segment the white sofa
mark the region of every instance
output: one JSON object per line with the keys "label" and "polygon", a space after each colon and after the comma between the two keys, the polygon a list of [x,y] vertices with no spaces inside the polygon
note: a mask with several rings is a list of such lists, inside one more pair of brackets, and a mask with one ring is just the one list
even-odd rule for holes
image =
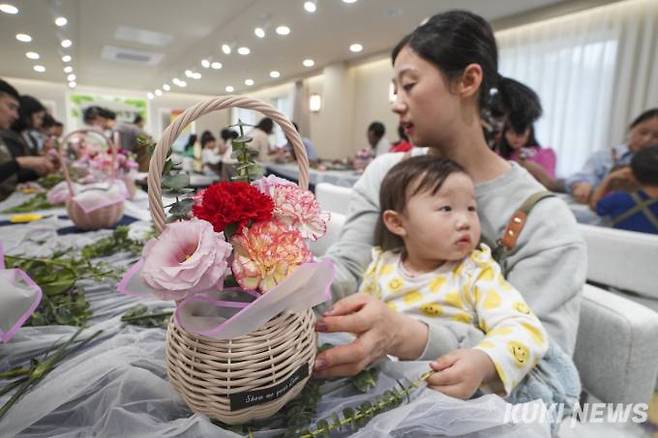
{"label": "white sofa", "polygon": [[[651,398],[658,371],[658,314],[645,306],[590,284],[584,286],[576,349],[574,357],[586,392],[604,402],[617,403],[633,403],[646,402]],[[606,233],[611,230],[590,227],[583,230],[587,241],[590,259],[588,279],[634,291],[649,297],[658,297],[658,291],[650,278],[658,279],[658,246],[646,245],[646,236],[621,236],[614,244],[622,259],[614,261],[609,260],[609,250],[595,236]],[[324,254],[329,245],[338,240],[342,226],[346,220],[351,190],[326,184],[317,184],[316,194],[323,209],[332,211],[332,220],[325,238],[314,243],[312,250],[318,256]],[[633,251],[625,242],[632,242]],[[640,259],[644,259],[644,265],[640,265]],[[639,252],[635,246],[644,248]]]}

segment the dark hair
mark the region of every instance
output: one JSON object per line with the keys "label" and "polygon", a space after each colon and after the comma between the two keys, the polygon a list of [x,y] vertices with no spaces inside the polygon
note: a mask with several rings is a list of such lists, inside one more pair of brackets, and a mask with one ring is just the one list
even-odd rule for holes
{"label": "dark hair", "polygon": [[46,112],[43,119],[42,128],[47,129],[52,127],[56,125],[57,121],[54,118],[50,113]]}
{"label": "dark hair", "polygon": [[116,114],[115,112],[102,107],[99,107],[99,113],[98,115],[102,117],[107,119],[114,120],[116,119]]}
{"label": "dark hair", "polygon": [[21,95],[20,100],[19,117],[11,128],[15,131],[20,132],[34,127],[32,123],[32,116],[33,114],[46,111],[46,109],[38,99],[28,95]]}
{"label": "dark hair", "polygon": [[[383,221],[383,213],[388,210],[404,213],[408,200],[417,194],[428,190],[433,194],[439,191],[448,176],[454,173],[465,173],[464,169],[454,161],[430,155],[420,155],[403,160],[389,170],[383,180],[380,187],[380,212],[375,231],[375,245],[379,246],[385,251],[402,249],[404,244],[402,239],[388,230]],[[412,193],[409,189],[416,183]]]}
{"label": "dark hair", "polygon": [[519,131],[514,127],[510,125],[506,125],[505,129],[503,131],[503,135],[500,142],[498,146],[498,151],[501,157],[508,160],[511,159],[514,152],[514,148],[510,145],[506,138],[505,134],[508,130],[512,130],[514,132],[518,135],[522,135],[526,129],[530,129],[529,137],[526,143],[521,147],[540,147],[540,143],[536,140],[534,127],[531,123],[531,125],[523,127],[523,129]]}
{"label": "dark hair", "polygon": [[385,132],[385,127],[382,122],[375,121],[370,124],[368,128],[368,132],[373,132],[374,135],[378,138],[380,138],[384,136]]}
{"label": "dark hair", "polygon": [[523,132],[529,126],[541,117],[543,111],[540,99],[534,90],[520,82],[510,78],[500,77],[496,91],[492,96],[491,101],[491,112],[494,117],[506,117],[507,121],[516,132]]}
{"label": "dark hair", "polygon": [[263,131],[268,134],[271,134],[273,130],[274,126],[273,120],[269,117],[265,117],[260,120],[256,126],[256,128],[257,128]]}
{"label": "dark hair", "polygon": [[401,124],[399,124],[397,129],[399,138],[399,141],[395,144],[398,144],[404,142],[408,142],[409,140],[408,136],[406,135],[404,126]]}
{"label": "dark hair", "polygon": [[630,126],[631,129],[635,127],[637,125],[641,123],[655,117],[658,118],[658,108],[653,108],[648,110],[647,110],[642,113],[637,117],[634,119]]}
{"label": "dark hair", "polygon": [[7,82],[1,79],[0,80],[0,95],[5,94],[12,97],[18,101],[20,100],[20,96],[17,90],[11,85]]}
{"label": "dark hair", "polygon": [[238,138],[239,134],[235,131],[228,128],[225,128],[220,131],[220,137],[224,140],[222,141],[227,142],[229,140],[234,140],[232,139]]}
{"label": "dark hair", "polygon": [[83,111],[83,120],[85,124],[90,124],[98,117],[114,120],[116,119],[116,113],[110,110],[97,106],[90,106]]}
{"label": "dark hair", "polygon": [[212,133],[208,130],[207,130],[202,133],[200,143],[201,141],[201,146],[204,147],[207,143],[216,141],[216,139]]}
{"label": "dark hair", "polygon": [[434,15],[425,23],[416,28],[412,33],[404,37],[393,50],[392,55],[393,64],[402,49],[407,45],[422,58],[438,67],[448,80],[453,80],[462,74],[467,66],[474,63],[480,65],[483,73],[479,94],[480,109],[488,107],[489,93],[492,88],[496,87],[498,78],[498,54],[496,42],[491,26],[484,18],[471,12],[459,10],[453,10]]}
{"label": "dark hair", "polygon": [[190,148],[192,148],[196,142],[198,137],[197,136],[196,134],[190,134],[188,138],[187,142],[184,149],[186,151]]}
{"label": "dark hair", "polygon": [[136,125],[143,122],[144,120],[142,116],[138,114],[137,114],[134,119],[133,122],[134,125]]}
{"label": "dark hair", "polygon": [[630,164],[632,172],[636,180],[641,184],[653,186],[658,186],[658,144],[643,148],[634,154]]}

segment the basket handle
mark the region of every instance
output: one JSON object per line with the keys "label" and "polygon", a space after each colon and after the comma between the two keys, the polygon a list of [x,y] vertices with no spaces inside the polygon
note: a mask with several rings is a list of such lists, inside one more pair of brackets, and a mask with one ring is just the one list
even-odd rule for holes
{"label": "basket handle", "polygon": [[158,233],[162,232],[166,224],[166,217],[161,196],[161,176],[167,154],[178,135],[193,121],[203,115],[224,109],[235,107],[257,111],[271,118],[280,126],[291,143],[295,152],[299,169],[299,185],[303,190],[308,188],[309,175],[308,171],[309,165],[307,154],[300,135],[289,120],[283,114],[267,103],[250,97],[229,95],[208,99],[188,108],[173,121],[165,130],[161,138],[157,143],[149,164],[148,187],[149,206],[154,225]]}
{"label": "basket handle", "polygon": [[66,162],[64,151],[68,146],[68,142],[73,136],[81,134],[95,134],[104,140],[107,144],[112,158],[111,171],[111,176],[112,180],[116,179],[116,172],[115,168],[116,162],[116,149],[111,139],[105,135],[102,131],[91,128],[83,128],[68,133],[62,140],[59,146],[58,153],[59,158],[62,165],[64,175],[69,191],[71,197],[75,196],[74,190]]}

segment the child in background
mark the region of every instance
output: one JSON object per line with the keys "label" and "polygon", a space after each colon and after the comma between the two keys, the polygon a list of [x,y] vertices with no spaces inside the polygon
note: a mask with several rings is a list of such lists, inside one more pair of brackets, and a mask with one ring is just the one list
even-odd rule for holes
{"label": "child in background", "polygon": [[480,226],[475,203],[474,183],[457,163],[429,155],[407,158],[394,166],[384,178],[380,192],[381,213],[377,226],[372,261],[365,274],[360,291],[376,296],[396,311],[413,314],[427,325],[457,323],[476,328],[481,334],[476,344],[469,348],[460,349],[438,358],[430,366],[437,372],[427,379],[429,387],[454,397],[468,399],[480,390],[500,393],[513,403],[541,399],[548,403],[559,402],[574,407],[580,392],[578,375],[571,359],[550,341],[538,318],[531,312],[520,293],[506,281],[486,245],[479,245]]}
{"label": "child in background", "polygon": [[620,229],[654,234],[658,234],[658,144],[640,150],[632,157],[630,166],[619,169],[610,174],[596,190],[593,196],[596,200],[599,192],[604,193],[608,190],[607,186],[615,181],[615,175],[622,179],[633,179],[639,184],[640,189],[631,193],[619,191],[614,191],[604,196],[596,202],[595,209],[598,215],[606,218],[612,227]]}

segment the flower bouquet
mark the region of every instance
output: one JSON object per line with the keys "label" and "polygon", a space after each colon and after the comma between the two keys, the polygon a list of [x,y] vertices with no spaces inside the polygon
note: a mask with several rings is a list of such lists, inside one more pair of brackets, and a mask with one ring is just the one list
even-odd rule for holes
{"label": "flower bouquet", "polygon": [[[206,414],[227,424],[236,424],[271,416],[301,391],[310,374],[316,351],[315,317],[311,308],[329,298],[329,287],[334,275],[332,262],[314,260],[305,240],[318,240],[326,231],[329,214],[323,213],[308,186],[308,161],[302,141],[290,122],[270,105],[245,97],[227,96],[212,99],[189,108],[166,129],[151,158],[148,182],[151,213],[159,236],[146,243],[141,260],[130,268],[117,287],[120,292],[128,295],[151,296],[176,302],[176,309],[167,329],[166,367],[171,382],[193,411]],[[202,192],[169,205],[171,216],[167,219],[161,197],[161,184],[171,196],[172,189],[183,190],[189,177],[183,173],[171,174],[177,166],[165,160],[176,137],[192,121],[203,114],[234,106],[255,110],[272,118],[283,128],[300,158],[300,186],[272,176],[252,180],[257,173],[247,147],[249,139],[242,136],[232,142],[239,161],[236,180],[216,183]]]}

